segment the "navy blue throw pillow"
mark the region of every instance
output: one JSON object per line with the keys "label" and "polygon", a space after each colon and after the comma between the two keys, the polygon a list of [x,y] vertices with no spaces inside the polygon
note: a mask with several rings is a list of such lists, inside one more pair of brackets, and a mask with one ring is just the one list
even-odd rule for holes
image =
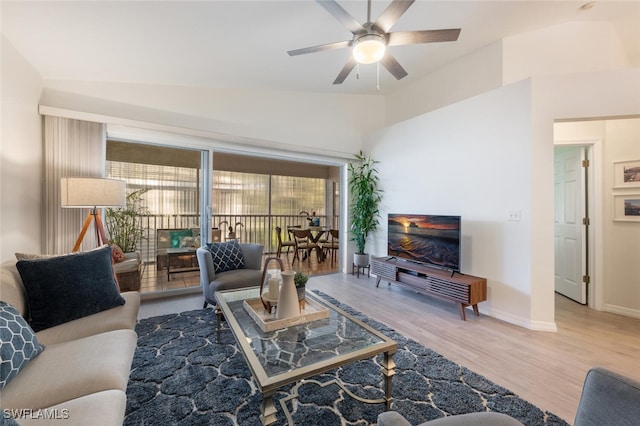
{"label": "navy blue throw pillow", "polygon": [[34,260],[20,260],[16,265],[26,290],[29,309],[29,323],[35,332],[122,305],[126,302],[121,296],[113,273],[111,248],[106,244],[104,247],[86,252]]}
{"label": "navy blue throw pillow", "polygon": [[244,269],[245,267],[244,257],[239,244],[237,240],[230,240],[230,241],[218,243],[208,243],[207,247],[211,253],[213,261],[214,269],[215,273],[219,273],[231,270],[240,269]]}

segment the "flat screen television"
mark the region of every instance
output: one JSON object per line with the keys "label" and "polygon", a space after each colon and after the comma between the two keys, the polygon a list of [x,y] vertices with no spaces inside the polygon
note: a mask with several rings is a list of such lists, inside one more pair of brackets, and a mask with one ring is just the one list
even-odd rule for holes
{"label": "flat screen television", "polygon": [[455,216],[413,214],[388,214],[388,255],[394,257],[424,264],[456,272],[460,272],[461,232],[461,216]]}

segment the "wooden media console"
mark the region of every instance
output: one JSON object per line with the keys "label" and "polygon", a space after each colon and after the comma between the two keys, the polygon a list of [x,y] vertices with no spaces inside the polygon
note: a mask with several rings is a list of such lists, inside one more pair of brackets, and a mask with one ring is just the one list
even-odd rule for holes
{"label": "wooden media console", "polygon": [[372,258],[371,272],[377,276],[376,283],[377,288],[382,279],[399,284],[404,287],[426,295],[435,296],[458,304],[461,319],[466,321],[465,308],[471,306],[476,316],[479,316],[478,303],[487,300],[487,280],[483,278],[457,273],[430,267],[426,265],[400,260],[388,256],[386,257]]}

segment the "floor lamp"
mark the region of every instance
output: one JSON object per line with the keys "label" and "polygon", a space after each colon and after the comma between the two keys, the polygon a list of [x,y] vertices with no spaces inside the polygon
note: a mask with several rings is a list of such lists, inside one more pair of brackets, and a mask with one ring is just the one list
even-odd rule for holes
{"label": "floor lamp", "polygon": [[120,180],[101,178],[81,177],[65,177],[61,179],[61,207],[66,208],[87,208],[91,209],[88,214],[74,247],[72,251],[74,252],[78,251],[85,235],[92,221],[95,220],[96,234],[99,246],[108,242],[100,214],[99,208],[110,207],[123,207],[126,205],[125,182]]}

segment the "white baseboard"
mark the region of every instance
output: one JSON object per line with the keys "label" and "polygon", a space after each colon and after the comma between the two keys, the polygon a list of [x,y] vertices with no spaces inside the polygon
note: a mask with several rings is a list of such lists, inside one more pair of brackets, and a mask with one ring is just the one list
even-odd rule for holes
{"label": "white baseboard", "polygon": [[[557,332],[558,330],[555,322],[537,321],[532,321],[529,319],[518,316],[496,309],[491,309],[485,314],[487,315],[500,320],[534,331]],[[484,314],[483,310],[480,311]]]}
{"label": "white baseboard", "polygon": [[609,304],[604,304],[604,311],[621,315],[629,317],[636,318],[640,319],[640,311],[638,310],[628,308]]}
{"label": "white baseboard", "polygon": [[540,321],[533,321],[532,320],[530,329],[534,331],[556,332],[558,331],[556,322]]}

